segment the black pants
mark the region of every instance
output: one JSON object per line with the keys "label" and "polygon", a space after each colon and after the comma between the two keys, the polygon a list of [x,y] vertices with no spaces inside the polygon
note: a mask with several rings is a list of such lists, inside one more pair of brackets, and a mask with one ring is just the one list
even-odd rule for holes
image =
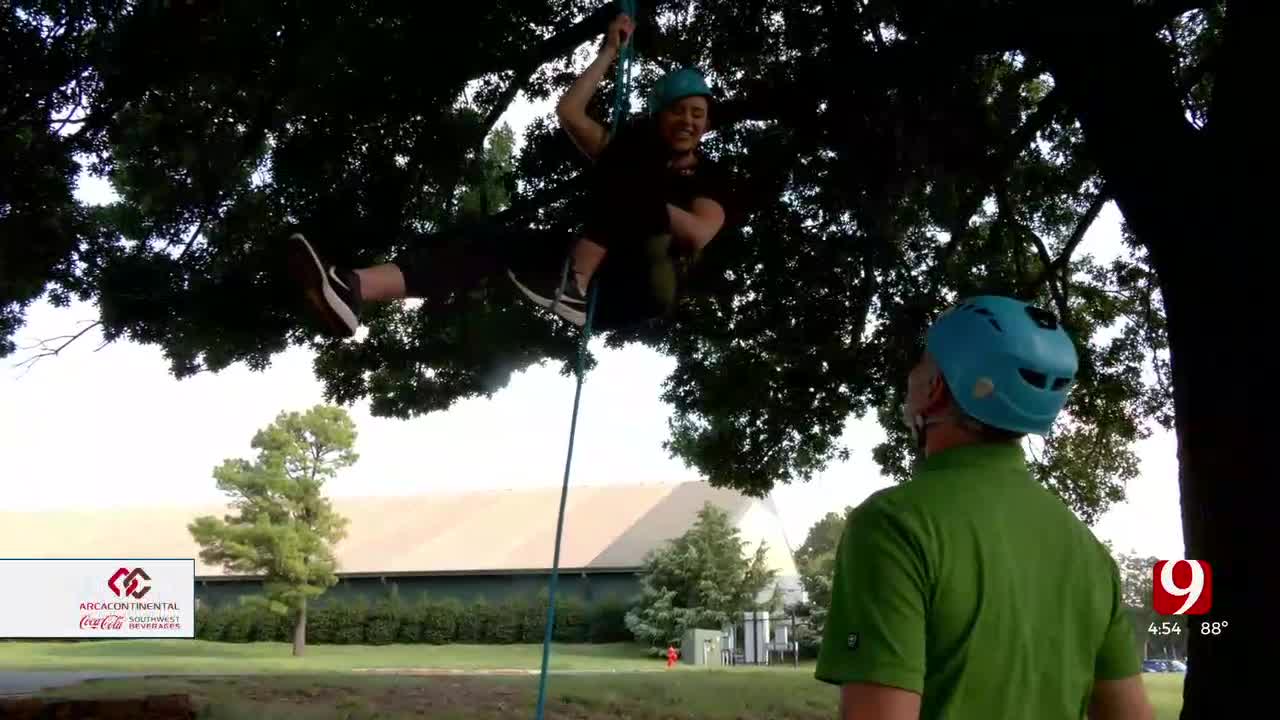
{"label": "black pants", "polygon": [[[407,296],[441,302],[477,287],[486,280],[503,282],[508,268],[558,269],[576,241],[576,236],[524,228],[511,228],[492,223],[469,223],[419,238],[414,247],[392,260],[404,274]],[[624,242],[604,240],[610,250],[595,275],[594,281],[598,286],[593,326],[605,330],[632,327],[664,314],[671,303],[654,292],[654,276],[664,276],[663,267],[656,268],[643,244],[628,236]]]}

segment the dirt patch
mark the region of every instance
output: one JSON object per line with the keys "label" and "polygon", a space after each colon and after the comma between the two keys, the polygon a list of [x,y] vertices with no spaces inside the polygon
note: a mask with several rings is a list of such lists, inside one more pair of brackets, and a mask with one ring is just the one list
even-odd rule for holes
{"label": "dirt patch", "polygon": [[[443,720],[502,720],[532,717],[537,695],[537,677],[526,672],[478,675],[421,670],[415,675],[380,673],[182,678],[178,677],[102,681],[98,687],[80,686],[46,702],[77,698],[124,698],[172,694],[189,695],[201,718],[223,720],[404,720],[424,718]],[[817,703],[810,695],[814,689],[811,679],[797,675],[671,673],[667,675],[634,675],[564,676],[552,681],[547,701],[547,720],[759,720],[782,717],[798,720],[826,720],[836,709],[835,698],[825,689]],[[129,719],[147,717],[134,713]]]}
{"label": "dirt patch", "polygon": [[197,711],[188,695],[165,695],[128,699],[102,700],[66,700],[50,701],[39,699],[25,699],[0,701],[0,717],[9,720],[62,720],[66,718],[93,718],[97,720],[195,720]]}
{"label": "dirt patch", "polygon": [[[482,677],[467,677],[445,672],[418,671],[421,680],[387,678],[387,684],[344,686],[340,684],[318,684],[293,687],[240,681],[227,683],[227,688],[233,688],[237,705],[244,703],[245,709],[269,707],[275,709],[290,706],[301,708],[333,708],[333,718],[369,719],[426,717],[495,719],[530,716],[536,700],[536,686],[528,683],[507,684],[489,681]],[[619,718],[617,713],[591,715],[582,707],[568,704],[553,696],[547,703],[547,717],[580,720],[595,718]],[[527,671],[512,671],[510,675],[528,676]]]}
{"label": "dirt patch", "polygon": [[523,688],[506,686],[459,677],[448,678],[437,676],[420,684],[402,683],[396,686],[377,689],[367,688],[361,693],[376,709],[402,713],[414,713],[427,716],[446,715],[504,716],[523,713],[530,705],[530,694]]}

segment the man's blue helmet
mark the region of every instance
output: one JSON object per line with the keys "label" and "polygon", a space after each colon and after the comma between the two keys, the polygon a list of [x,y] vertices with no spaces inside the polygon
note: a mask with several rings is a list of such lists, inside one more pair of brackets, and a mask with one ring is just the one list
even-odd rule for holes
{"label": "man's blue helmet", "polygon": [[649,114],[655,114],[671,104],[687,97],[700,96],[711,98],[711,91],[702,73],[692,67],[684,67],[668,73],[657,81],[650,92],[647,105]]}
{"label": "man's blue helmet", "polygon": [[965,300],[943,313],[927,331],[926,348],[937,364],[956,402],[964,413],[988,426],[1018,433],[1047,434],[1066,401],[1078,368],[1078,358],[1073,342],[1052,313],[1016,299],[998,296],[980,296]]}

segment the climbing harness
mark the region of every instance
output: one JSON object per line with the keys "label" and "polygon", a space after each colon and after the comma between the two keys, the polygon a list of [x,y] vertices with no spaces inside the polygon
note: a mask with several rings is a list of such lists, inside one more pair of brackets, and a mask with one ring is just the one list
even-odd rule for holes
{"label": "climbing harness", "polygon": [[[576,369],[576,385],[565,466],[557,520],[553,560],[549,584],[547,617],[545,622],[538,695],[535,716],[536,720],[543,720],[544,716],[551,643],[554,624],[561,544],[579,406],[585,371],[585,359],[597,300],[598,286],[593,277],[590,286],[586,317],[578,347]],[[620,46],[611,123],[614,133],[629,107],[629,97],[633,49],[632,37],[628,36],[627,41]],[[634,21],[636,17],[636,0],[618,0],[619,12],[627,15]],[[570,270],[566,262],[565,273]],[[556,309],[553,303],[552,312]]]}

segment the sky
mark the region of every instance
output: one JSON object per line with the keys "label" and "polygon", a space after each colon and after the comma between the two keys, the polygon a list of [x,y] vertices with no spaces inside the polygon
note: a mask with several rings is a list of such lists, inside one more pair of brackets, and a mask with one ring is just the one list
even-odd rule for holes
{"label": "sky", "polygon": [[[267,370],[256,372],[241,366],[180,381],[173,379],[158,348],[121,341],[100,348],[101,336],[91,330],[59,355],[19,368],[33,352],[22,350],[0,363],[0,471],[5,509],[113,508],[118,506],[195,504],[222,500],[211,472],[225,457],[251,457],[250,438],[284,410],[302,410],[326,401],[312,370],[313,352],[295,348],[278,355]],[[407,420],[372,417],[367,400],[348,408],[357,424],[359,461],[327,486],[330,496],[394,495],[559,485],[562,480],[575,381],[550,364],[515,374],[509,385],[490,398],[465,401],[444,412]],[[584,383],[570,487],[620,483],[673,483],[701,478],[663,450],[671,409],[658,398],[675,361],[640,346],[609,350],[592,343],[599,364]],[[1176,444],[1171,433],[1159,428],[1136,448],[1141,474],[1127,486],[1128,500],[1108,511],[1093,529],[1120,549],[1167,559],[1184,557],[1177,484]],[[792,548],[798,548],[814,522],[889,485],[870,456],[884,436],[873,417],[849,420],[843,439],[852,452],[849,461],[834,463],[808,483],[779,487],[772,492]],[[17,338],[19,347],[78,331],[98,317],[88,304],[56,309],[44,302],[33,305]],[[1108,205],[1079,249],[1104,260],[1121,252],[1119,211]],[[551,108],[518,100],[504,117],[520,137],[529,120]],[[111,190],[104,180],[83,176],[77,196],[87,202],[110,202]]]}

